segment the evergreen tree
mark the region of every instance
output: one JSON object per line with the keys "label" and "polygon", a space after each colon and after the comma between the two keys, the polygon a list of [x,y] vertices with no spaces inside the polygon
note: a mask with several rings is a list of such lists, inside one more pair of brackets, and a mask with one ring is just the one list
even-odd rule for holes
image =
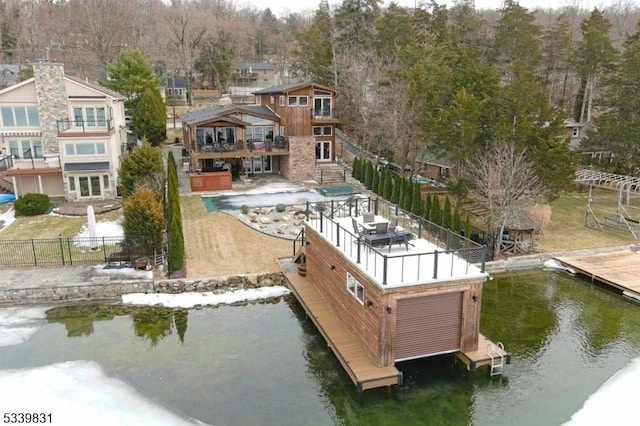
{"label": "evergreen tree", "polygon": [[385,175],[384,182],[384,198],[391,201],[393,189],[393,178],[391,173],[386,169],[384,169],[384,177]]}
{"label": "evergreen tree", "polygon": [[607,168],[614,173],[634,176],[640,163],[640,143],[637,138],[640,133],[640,97],[638,90],[638,85],[640,81],[640,24],[635,33],[627,37],[621,57],[621,61],[615,72],[605,79],[606,89],[604,95],[600,101],[600,110],[606,111],[602,116],[595,120],[597,131],[589,132],[587,137],[582,143],[584,148],[610,151],[612,155],[611,162],[599,165],[603,168]]}
{"label": "evergreen tree", "polygon": [[106,65],[109,79],[101,82],[102,85],[126,96],[127,97],[126,106],[133,107],[146,88],[151,87],[157,87],[160,82],[159,77],[154,73],[152,64],[147,59],[143,52],[138,49],[125,49],[120,52],[117,62]]}
{"label": "evergreen tree", "polygon": [[433,200],[432,198],[430,217],[430,221],[438,225],[441,225],[441,211],[439,199],[437,195],[434,195]]}
{"label": "evergreen tree", "polygon": [[391,198],[391,202],[395,204],[399,205],[400,197],[402,189],[402,180],[399,176],[395,176],[394,178],[392,194]]}
{"label": "evergreen tree", "polygon": [[123,201],[123,228],[126,244],[131,252],[140,255],[151,255],[156,251],[162,249],[162,238],[164,227],[164,215],[162,203],[158,198],[157,193],[146,187],[142,186],[137,189]]}
{"label": "evergreen tree", "polygon": [[168,220],[168,263],[170,271],[175,271],[183,268],[184,262],[184,257],[185,253],[180,204],[177,169],[176,163],[172,152],[170,150],[167,161],[168,174],[167,183],[167,202],[168,206],[167,210]]}
{"label": "evergreen tree", "polygon": [[455,233],[460,234],[464,231],[462,228],[462,224],[461,220],[460,213],[459,205],[456,205],[453,215],[452,220],[452,224],[451,228]]}
{"label": "evergreen tree", "polygon": [[448,195],[445,199],[443,209],[442,208],[441,224],[444,228],[449,229],[451,228],[452,222],[452,216],[451,205]]}
{"label": "evergreen tree", "polygon": [[336,85],[336,78],[334,63],[334,52],[336,48],[334,42],[335,36],[332,27],[332,22],[329,4],[327,0],[321,0],[314,14],[313,21],[308,28],[299,32],[297,36],[297,45],[294,51],[293,60],[293,68],[315,82],[327,85]]}
{"label": "evergreen tree", "polygon": [[380,194],[378,190],[379,180],[379,173],[376,169],[372,164],[372,169],[371,176],[372,174],[371,183],[371,188],[373,192],[379,195]]}
{"label": "evergreen tree", "polygon": [[421,217],[423,204],[422,195],[420,185],[414,183],[413,188],[413,195],[411,207],[411,213]]}
{"label": "evergreen tree", "polygon": [[373,167],[371,161],[367,160],[366,164],[365,179],[365,186],[368,190],[372,190],[373,174]]}
{"label": "evergreen tree", "polygon": [[355,157],[352,162],[352,169],[351,174],[353,178],[357,179],[357,171],[359,159],[359,157]]}
{"label": "evergreen tree", "polygon": [[430,217],[431,211],[432,197],[430,193],[428,193],[425,199],[423,209],[423,218],[428,221],[431,221]]}
{"label": "evergreen tree", "polygon": [[157,146],[161,143],[166,140],[166,109],[161,96],[157,88],[153,87],[148,87],[142,94],[136,103],[132,116],[134,131],[140,139],[147,138],[153,146]]}
{"label": "evergreen tree", "polygon": [[121,161],[119,173],[119,177],[122,191],[122,197],[126,199],[129,196],[140,186],[145,186],[151,189],[156,193],[158,198],[162,199],[164,179],[164,170],[162,156],[159,149],[150,145],[148,141],[144,140],[141,146],[130,154],[124,156]]}
{"label": "evergreen tree", "polygon": [[411,211],[411,208],[413,200],[413,187],[414,185],[407,179],[403,179],[404,181],[404,187],[403,192],[404,194],[402,202],[402,207],[407,211]]}

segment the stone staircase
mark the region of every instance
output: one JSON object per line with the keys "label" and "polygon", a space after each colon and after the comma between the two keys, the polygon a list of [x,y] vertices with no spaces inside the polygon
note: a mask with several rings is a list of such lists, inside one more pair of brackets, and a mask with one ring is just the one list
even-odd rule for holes
{"label": "stone staircase", "polygon": [[328,164],[317,165],[315,171],[315,179],[319,184],[326,185],[345,184],[345,172],[341,166],[333,163]]}

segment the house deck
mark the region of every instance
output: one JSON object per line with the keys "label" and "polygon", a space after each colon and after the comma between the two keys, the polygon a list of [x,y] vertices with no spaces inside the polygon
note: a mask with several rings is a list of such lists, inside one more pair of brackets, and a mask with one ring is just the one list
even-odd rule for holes
{"label": "house deck", "polygon": [[357,340],[335,314],[325,299],[321,296],[308,279],[294,272],[285,274],[293,292],[299,302],[312,320],[351,379],[360,391],[380,387],[402,384],[402,373],[393,366],[383,367],[378,367]]}
{"label": "house deck", "polygon": [[464,352],[459,352],[455,355],[466,365],[468,370],[474,371],[479,367],[487,365],[491,366],[493,360],[496,356],[504,358],[505,364],[509,364],[511,360],[511,355],[481,334],[479,334],[478,343],[478,348],[476,351]]}
{"label": "house deck", "polygon": [[614,252],[576,256],[562,256],[554,258],[564,264],[574,269],[581,274],[620,290],[637,299],[640,299],[640,262],[640,253],[629,251],[618,251]]}

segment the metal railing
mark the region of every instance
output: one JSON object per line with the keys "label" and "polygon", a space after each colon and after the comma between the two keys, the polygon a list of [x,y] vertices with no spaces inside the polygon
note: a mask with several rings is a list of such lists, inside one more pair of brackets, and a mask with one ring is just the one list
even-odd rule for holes
{"label": "metal railing", "polygon": [[311,118],[314,119],[318,120],[327,119],[337,119],[338,117],[338,110],[336,109],[313,108],[312,108],[311,111]]}
{"label": "metal railing", "polygon": [[86,120],[75,120],[63,119],[61,120],[57,120],[57,128],[59,133],[70,130],[82,131],[82,133],[92,133],[109,131],[114,128],[114,119]]}
{"label": "metal railing", "polygon": [[[477,272],[477,268],[484,274],[487,255],[486,246],[477,243],[466,237],[416,216],[383,199],[367,197],[351,197],[344,200],[313,203],[307,202],[305,211],[309,224],[347,256],[362,267],[383,285],[427,281],[468,275]],[[395,215],[398,219],[398,226],[431,244],[435,249],[425,252],[390,253],[387,248],[379,249],[364,245],[362,240],[349,225],[338,219],[359,216],[364,212],[370,212],[388,218]],[[297,247],[294,241],[294,254]]]}
{"label": "metal railing", "polygon": [[137,244],[127,242],[122,236],[117,237],[85,237],[42,239],[0,241],[0,267],[4,268],[19,267],[88,265],[106,264],[108,266],[129,266],[137,259],[144,258],[154,259],[152,249],[144,250]]}

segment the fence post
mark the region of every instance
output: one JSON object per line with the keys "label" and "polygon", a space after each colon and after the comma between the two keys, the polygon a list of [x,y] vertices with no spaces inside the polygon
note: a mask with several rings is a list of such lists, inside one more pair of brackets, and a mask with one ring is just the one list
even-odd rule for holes
{"label": "fence post", "polygon": [[385,254],[383,257],[383,276],[382,285],[386,285],[387,283],[387,272],[388,262],[388,258]]}
{"label": "fence post", "polygon": [[32,249],[34,262],[34,266],[38,266],[37,263],[37,258],[35,246],[35,240],[33,239],[31,239]]}
{"label": "fence post", "polygon": [[336,222],[335,224],[336,226],[336,246],[339,247],[340,247],[340,227],[339,223]]}
{"label": "fence post", "polygon": [[64,250],[62,242],[62,237],[63,236],[59,235],[59,243],[61,256],[62,262],[62,266],[65,266]]}
{"label": "fence post", "polygon": [[438,261],[438,251],[437,248],[434,252],[434,272],[433,279],[437,279]]}

